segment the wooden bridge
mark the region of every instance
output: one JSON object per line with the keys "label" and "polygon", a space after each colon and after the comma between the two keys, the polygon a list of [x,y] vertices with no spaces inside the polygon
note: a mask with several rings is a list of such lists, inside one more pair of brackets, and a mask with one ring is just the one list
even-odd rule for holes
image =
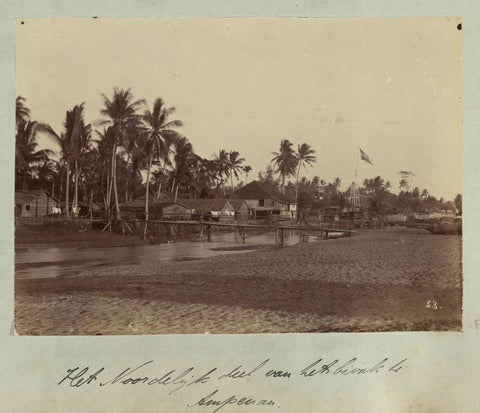
{"label": "wooden bridge", "polygon": [[236,239],[244,241],[246,230],[267,230],[275,232],[275,243],[277,248],[284,246],[284,239],[285,231],[297,231],[301,241],[307,242],[309,236],[315,236],[324,239],[328,239],[330,232],[341,233],[345,236],[355,235],[355,231],[343,229],[338,229],[332,224],[322,223],[322,225],[314,225],[282,224],[279,222],[274,225],[244,222],[225,222],[205,221],[183,220],[151,220],[147,221],[137,220],[111,220],[106,223],[102,230],[111,229],[113,224],[121,224],[124,235],[127,230],[133,234],[134,232],[129,224],[133,223],[137,224],[142,223],[146,231],[146,226],[153,225],[154,228],[160,224],[162,232],[180,234],[182,227],[198,227],[201,237],[206,236],[210,241],[212,227],[223,228],[230,228],[234,230]]}

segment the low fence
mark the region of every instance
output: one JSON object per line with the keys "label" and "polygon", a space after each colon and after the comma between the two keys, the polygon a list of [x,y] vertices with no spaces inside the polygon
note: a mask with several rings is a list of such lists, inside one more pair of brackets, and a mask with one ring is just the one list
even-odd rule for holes
{"label": "low fence", "polygon": [[67,222],[70,223],[77,224],[80,226],[91,227],[95,223],[101,223],[105,221],[102,219],[92,219],[84,217],[72,217],[67,220],[64,216],[44,216],[40,217],[15,217],[15,226],[22,225],[62,225]]}
{"label": "low fence", "polygon": [[16,226],[21,225],[43,225],[44,223],[43,217],[36,217],[38,218],[32,217],[15,217],[15,224]]}

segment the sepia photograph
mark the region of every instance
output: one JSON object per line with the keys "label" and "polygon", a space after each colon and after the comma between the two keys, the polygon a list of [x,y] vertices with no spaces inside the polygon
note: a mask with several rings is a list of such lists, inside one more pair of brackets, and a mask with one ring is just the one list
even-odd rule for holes
{"label": "sepia photograph", "polygon": [[63,18],[18,18],[15,22],[15,80],[16,92],[14,198],[15,231],[14,330],[16,335],[35,336],[199,334],[462,331],[462,21],[457,17],[324,18]]}

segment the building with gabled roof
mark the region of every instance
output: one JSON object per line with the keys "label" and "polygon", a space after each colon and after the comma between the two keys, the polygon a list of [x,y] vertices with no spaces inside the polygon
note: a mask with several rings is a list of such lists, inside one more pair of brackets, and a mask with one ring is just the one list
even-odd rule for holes
{"label": "building with gabled roof", "polygon": [[[159,199],[149,198],[149,220],[172,219],[190,219],[190,212],[181,202],[177,202],[162,193]],[[146,200],[145,195],[120,205],[120,208],[123,218],[132,218],[145,219],[145,204]]]}
{"label": "building with gabled roof", "polygon": [[253,218],[264,218],[273,215],[278,215],[296,219],[297,208],[297,204],[295,201],[276,191],[272,190],[262,183],[258,181],[253,181],[234,192],[239,198],[244,199],[250,211]]}
{"label": "building with gabled roof", "polygon": [[53,213],[55,208],[59,207],[59,201],[54,198],[45,190],[15,190],[15,216],[20,217],[42,217]]}

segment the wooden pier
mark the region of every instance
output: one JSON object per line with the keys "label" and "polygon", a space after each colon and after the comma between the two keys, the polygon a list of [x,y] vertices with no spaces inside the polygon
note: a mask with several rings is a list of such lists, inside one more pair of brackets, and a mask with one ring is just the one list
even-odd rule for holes
{"label": "wooden pier", "polygon": [[275,237],[275,244],[278,249],[284,245],[285,231],[298,231],[299,240],[306,243],[309,237],[314,236],[324,239],[328,239],[330,232],[342,233],[345,236],[353,235],[357,232],[350,230],[333,228],[333,226],[326,224],[313,226],[309,225],[284,224],[278,223],[273,225],[243,222],[226,222],[204,221],[182,220],[151,220],[147,221],[135,220],[112,220],[107,222],[102,231],[107,229],[111,230],[113,224],[120,224],[124,235],[127,230],[132,234],[134,233],[130,224],[134,223],[137,224],[141,223],[145,226],[151,225],[154,227],[161,226],[163,233],[177,235],[182,233],[182,227],[198,227],[199,231],[201,237],[206,236],[210,241],[212,227],[223,228],[230,228],[234,231],[236,240],[245,241],[246,233],[247,230],[263,230],[274,231]]}

